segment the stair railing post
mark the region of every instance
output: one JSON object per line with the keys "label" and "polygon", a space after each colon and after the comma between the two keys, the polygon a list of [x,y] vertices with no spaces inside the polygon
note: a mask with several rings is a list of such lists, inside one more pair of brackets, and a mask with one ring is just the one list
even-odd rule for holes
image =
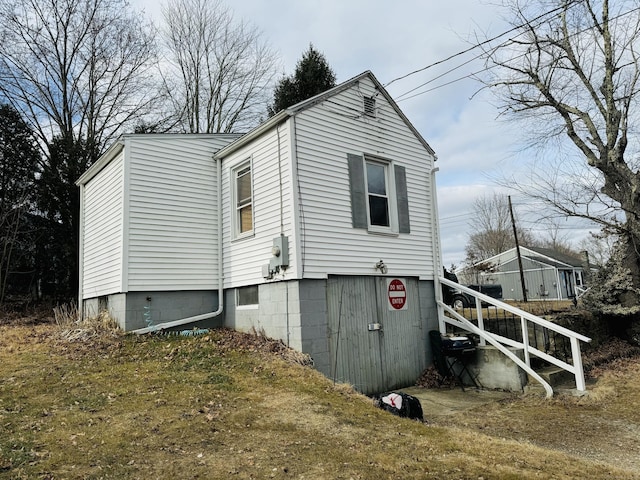
{"label": "stair railing post", "polygon": [[[476,303],[477,318],[478,324],[478,328],[483,331],[485,331],[484,324],[482,308],[481,300],[480,299],[476,297],[475,299]],[[482,346],[486,346],[486,342],[485,337],[481,336],[479,341],[479,345]]]}
{"label": "stair railing post", "polygon": [[522,341],[524,348],[524,359],[527,366],[530,367],[529,341],[528,330],[527,320],[522,316],[519,318],[521,319]]}
{"label": "stair railing post", "polygon": [[585,391],[586,387],[583,368],[580,345],[578,339],[572,336],[570,339],[572,350],[572,354],[573,366],[575,371],[575,375],[576,389],[579,391]]}

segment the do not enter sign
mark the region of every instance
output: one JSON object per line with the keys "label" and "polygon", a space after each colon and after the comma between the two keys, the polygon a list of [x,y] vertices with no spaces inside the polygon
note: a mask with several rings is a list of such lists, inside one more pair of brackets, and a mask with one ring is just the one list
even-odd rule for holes
{"label": "do not enter sign", "polygon": [[388,279],[388,290],[389,310],[405,310],[407,305],[407,299],[406,288],[405,284],[402,280],[398,279]]}

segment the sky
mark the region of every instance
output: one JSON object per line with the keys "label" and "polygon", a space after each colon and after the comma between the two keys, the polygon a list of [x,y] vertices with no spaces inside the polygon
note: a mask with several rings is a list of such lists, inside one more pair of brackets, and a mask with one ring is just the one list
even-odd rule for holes
{"label": "sky", "polygon": [[[513,195],[515,213],[524,227],[539,231],[545,227],[518,210],[530,210],[527,198],[497,185],[496,180],[521,169],[526,172],[528,159],[520,147],[524,139],[518,126],[499,120],[494,97],[468,76],[484,67],[480,60],[471,61],[480,51],[456,55],[470,48],[476,40],[500,35],[510,28],[503,19],[502,12],[489,0],[396,0],[392,2],[380,0],[226,0],[236,17],[255,25],[280,57],[282,74],[292,74],[298,61],[311,42],[324,56],[341,83],[369,69],[384,86],[411,122],[436,152],[438,172],[436,176],[442,247],[443,266],[461,265],[464,260],[474,199],[497,192]],[[140,9],[157,24],[162,20],[161,10],[162,0],[132,0],[133,8]],[[562,226],[573,239],[584,237],[586,230]],[[454,55],[453,59],[425,69]],[[396,80],[418,70],[423,71]]]}

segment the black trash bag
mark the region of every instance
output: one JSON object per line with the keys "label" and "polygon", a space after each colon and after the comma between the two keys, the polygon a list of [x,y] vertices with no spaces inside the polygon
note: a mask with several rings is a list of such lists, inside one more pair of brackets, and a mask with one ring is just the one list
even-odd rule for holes
{"label": "black trash bag", "polygon": [[422,407],[419,400],[415,396],[400,392],[388,392],[373,396],[376,406],[395,415],[406,418],[424,421]]}

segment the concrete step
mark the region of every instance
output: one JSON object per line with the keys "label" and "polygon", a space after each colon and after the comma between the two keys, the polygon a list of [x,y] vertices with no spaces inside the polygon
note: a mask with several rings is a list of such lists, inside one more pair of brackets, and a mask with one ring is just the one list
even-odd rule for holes
{"label": "concrete step", "polygon": [[[574,375],[559,367],[551,366],[541,369],[536,369],[536,371],[552,388],[555,394],[562,393],[569,393],[580,396],[584,394],[584,392],[578,392],[576,389],[575,379]],[[533,394],[544,392],[544,389],[538,381],[529,376],[528,383],[524,389],[524,393],[535,393]]]}
{"label": "concrete step", "polygon": [[548,367],[543,369],[536,371],[552,388],[573,383],[575,385],[575,378],[573,374],[561,368],[557,367]]}

